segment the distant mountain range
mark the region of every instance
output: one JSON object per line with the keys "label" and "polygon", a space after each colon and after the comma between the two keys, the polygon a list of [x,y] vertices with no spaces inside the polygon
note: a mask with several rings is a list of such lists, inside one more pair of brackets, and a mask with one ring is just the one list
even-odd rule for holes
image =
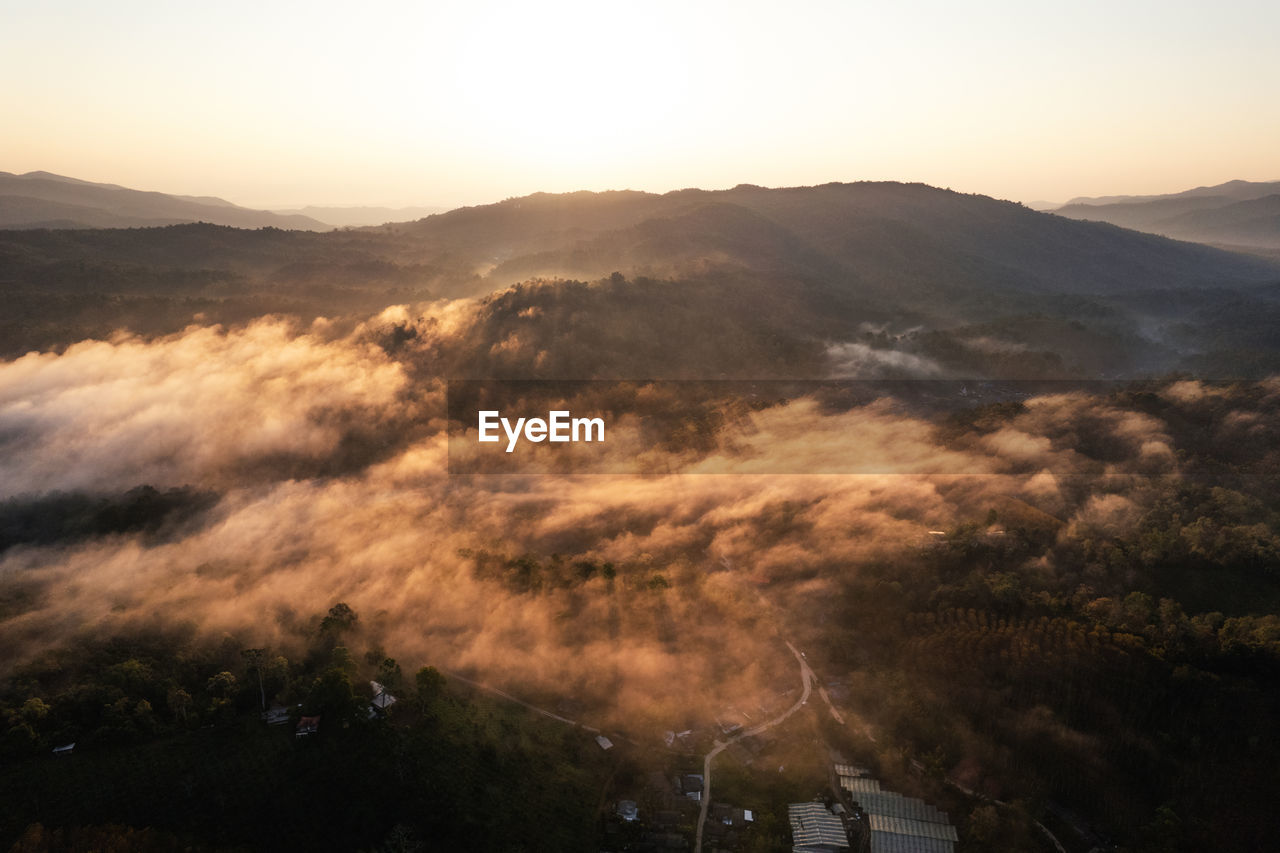
{"label": "distant mountain range", "polygon": [[0,231],[0,329],[5,355],[58,347],[124,327],[150,335],[178,331],[191,322],[235,324],[266,314],[362,318],[395,304],[422,304],[437,298],[478,297],[472,327],[431,357],[431,370],[450,376],[627,377],[808,377],[879,374],[981,377],[1117,377],[1189,369],[1212,377],[1280,373],[1280,262],[1031,210],[1021,204],[914,184],[868,182],[776,189],[745,185],[722,191],[542,193],[381,227],[313,233],[192,225],[131,229]]}
{"label": "distant mountain range", "polygon": [[94,183],[39,171],[18,175],[0,171],[0,228],[115,228],[157,226],[201,222],[244,228],[273,227],[292,230],[328,230],[331,226],[317,219],[301,215],[285,215],[241,207],[219,198],[178,196],[130,189],[112,184]]}
{"label": "distant mountain range", "polygon": [[1184,240],[1248,249],[1280,249],[1280,182],[1252,182],[1237,180],[1210,187],[1200,187],[1176,194],[1149,196],[1117,196],[1074,199],[1052,212],[1068,218],[1109,222],[1124,227]]}
{"label": "distant mountain range", "polygon": [[1153,287],[1202,287],[1273,276],[1275,270],[1241,257],[1038,213],[1016,203],[938,189],[922,184],[863,182],[773,190],[745,184],[725,191],[683,190],[660,195],[631,191],[532,195],[485,206],[463,208],[383,230],[402,233],[423,251],[470,257],[494,286],[537,277],[597,278],[616,271],[666,277],[679,276],[714,266],[800,276],[924,311],[935,309],[954,317],[962,299],[1005,293],[1011,298],[1033,293],[1118,294]]}
{"label": "distant mountain range", "polygon": [[[481,264],[500,276],[571,273],[584,276],[648,261],[666,268],[681,255],[676,243],[689,240],[694,234],[675,233],[686,225],[705,236],[726,229],[744,234],[752,228],[738,213],[720,210],[720,216],[739,216],[737,223],[707,221],[707,211],[696,214],[696,222],[671,223],[676,232],[644,235],[615,234],[620,228],[635,227],[650,217],[666,221],[709,203],[737,205],[799,234],[830,260],[833,239],[823,231],[844,216],[861,223],[914,220],[911,211],[897,209],[904,201],[865,189],[857,206],[830,206],[834,196],[823,188],[812,198],[827,206],[825,217],[811,211],[791,222],[787,194],[796,190],[773,190],[753,201],[753,191],[766,191],[746,185],[718,193],[689,189],[660,196],[636,192],[537,194],[499,204],[449,211],[441,207],[309,206],[295,209],[252,210],[215,197],[178,196],[95,183],[39,171],[20,175],[0,172],[0,229],[128,228],[207,222],[239,228],[275,227],[286,230],[329,231],[418,221],[407,229],[432,245],[467,250],[488,246]],[[1238,181],[1168,195],[1079,197],[1060,207],[1042,202],[1029,205],[1070,219],[1098,221],[1185,241],[1280,256],[1280,183]],[[859,254],[859,265],[872,260],[883,248],[873,230],[855,230],[834,237]],[[894,235],[897,241],[919,238],[907,232]],[[584,240],[591,234],[597,242],[588,246]],[[478,227],[485,233],[467,236]]]}
{"label": "distant mountain range", "polygon": [[293,216],[298,215],[312,218],[335,227],[360,227],[415,220],[447,211],[446,207],[417,206],[396,208],[375,206],[308,206],[296,209],[278,209],[271,211],[277,214]]}
{"label": "distant mountain range", "polygon": [[201,222],[243,228],[274,227],[289,230],[325,231],[337,227],[359,227],[421,218],[447,209],[439,207],[307,207],[302,209],[266,211],[242,207],[220,198],[182,196],[136,190],[112,184],[95,183],[39,171],[19,175],[0,171],[0,229],[55,229],[150,227]]}
{"label": "distant mountain range", "polygon": [[[403,241],[426,256],[470,261],[480,276],[456,295],[494,294],[484,301],[482,328],[469,338],[484,344],[454,365],[456,375],[515,375],[541,351],[544,375],[715,376],[810,375],[825,359],[836,372],[1000,376],[1122,376],[1184,368],[1220,376],[1280,369],[1280,340],[1271,332],[1280,317],[1280,264],[1093,222],[1076,222],[1006,201],[916,184],[861,182],[773,190],[744,184],[727,191],[683,190],[660,195],[629,191],[531,195],[370,231]],[[495,361],[488,348],[493,340],[521,340],[530,351]],[[824,358],[806,349],[813,340],[833,343]],[[609,341],[584,354],[585,341]],[[548,283],[502,290],[530,279]],[[557,279],[599,282],[583,288]],[[563,340],[577,347],[559,359]]]}

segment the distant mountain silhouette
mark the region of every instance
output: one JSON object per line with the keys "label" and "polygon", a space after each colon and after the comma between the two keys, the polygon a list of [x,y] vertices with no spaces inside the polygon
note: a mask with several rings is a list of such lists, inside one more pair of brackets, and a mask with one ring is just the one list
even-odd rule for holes
{"label": "distant mountain silhouette", "polygon": [[1087,197],[1079,197],[1068,200],[1063,206],[1080,205],[1090,205],[1094,206],[1129,203],[1138,203],[1177,199],[1188,199],[1209,197],[1230,199],[1237,201],[1249,200],[1280,192],[1280,181],[1268,182],[1255,182],[1240,180],[1232,180],[1219,185],[1203,186],[1176,193],[1151,195]]}
{"label": "distant mountain silhouette", "polygon": [[405,207],[397,208],[373,206],[307,206],[296,209],[278,209],[271,211],[279,215],[288,216],[299,215],[309,217],[336,227],[358,227],[382,225],[388,223],[419,219],[446,211],[447,207]]}
{"label": "distant mountain silhouette", "polygon": [[107,228],[156,226],[200,222],[247,228],[274,227],[293,230],[328,230],[330,225],[308,216],[279,214],[240,207],[220,198],[180,196],[134,190],[111,184],[94,183],[43,172],[32,172],[20,175],[0,171],[0,228]]}
{"label": "distant mountain silhouette", "polygon": [[541,276],[599,277],[617,271],[666,276],[725,266],[803,276],[926,309],[932,300],[946,300],[946,311],[958,297],[1005,292],[1099,294],[1153,287],[1201,287],[1273,277],[1275,266],[1096,224],[1069,221],[991,197],[961,194],[920,184],[857,183],[781,189],[741,186],[725,191],[682,190],[662,195],[633,192],[538,194],[485,206],[460,209],[397,227],[425,248],[469,257],[495,285]]}
{"label": "distant mountain silhouette", "polygon": [[1237,180],[1211,187],[1201,187],[1176,194],[1153,196],[1123,196],[1075,199],[1053,212],[1068,218],[1108,222],[1122,226],[1183,240],[1252,249],[1280,249],[1280,182],[1250,182]]}
{"label": "distant mountain silhouette", "polygon": [[[631,191],[538,194],[377,227],[316,233],[184,225],[156,229],[0,232],[0,318],[0,336],[11,356],[129,327],[149,335],[181,330],[187,323],[239,323],[269,313],[360,319],[385,307],[445,297],[477,297],[472,327],[425,360],[423,369],[454,376],[519,376],[572,377],[912,375],[977,377],[1130,376],[1186,368],[1217,376],[1280,373],[1280,262],[1036,211],[1015,203],[915,184],[855,183],[779,189],[743,185],[724,191],[682,190],[661,195]],[[1266,216],[1270,201],[1240,202],[1239,217]]]}

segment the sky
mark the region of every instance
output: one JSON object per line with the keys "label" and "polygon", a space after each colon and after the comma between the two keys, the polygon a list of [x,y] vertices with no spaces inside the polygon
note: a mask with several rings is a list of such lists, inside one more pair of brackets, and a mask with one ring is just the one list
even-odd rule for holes
{"label": "sky", "polygon": [[0,0],[0,171],[40,171],[164,192],[218,196],[256,208],[313,204],[466,206],[539,191],[798,185],[857,180],[913,181],[1029,202],[1093,195],[1164,193],[1233,179],[1280,180],[1280,4],[1271,0],[1054,2],[762,2],[758,0],[459,2],[93,2]]}

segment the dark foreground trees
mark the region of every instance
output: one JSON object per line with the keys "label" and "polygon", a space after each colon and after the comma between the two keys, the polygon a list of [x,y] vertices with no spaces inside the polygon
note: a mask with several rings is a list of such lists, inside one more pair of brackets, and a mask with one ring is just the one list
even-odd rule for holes
{"label": "dark foreground trees", "polygon": [[[312,647],[286,658],[275,649],[243,649],[233,643],[207,644],[190,635],[157,632],[81,641],[15,673],[0,691],[0,720],[6,728],[0,761],[0,848],[25,851],[156,850],[584,849],[593,842],[598,794],[607,771],[597,749],[565,750],[565,739],[578,733],[506,703],[456,690],[433,667],[423,667],[384,712],[372,709],[370,679],[394,682],[400,666],[384,654],[353,656],[345,645],[324,649],[332,639],[332,623],[309,638]],[[270,726],[260,718],[264,694],[267,702],[292,708],[285,724]],[[335,607],[343,619],[342,641],[363,644],[354,612]],[[299,738],[294,730],[300,715],[320,716],[319,732]],[[56,757],[50,750],[73,741],[76,749]]]}

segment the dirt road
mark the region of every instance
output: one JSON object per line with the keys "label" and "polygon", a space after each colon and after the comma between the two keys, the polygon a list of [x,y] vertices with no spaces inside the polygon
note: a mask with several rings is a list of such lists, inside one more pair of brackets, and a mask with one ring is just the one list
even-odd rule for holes
{"label": "dirt road", "polygon": [[814,674],[804,657],[789,641],[785,643],[791,651],[799,664],[803,688],[801,698],[786,711],[776,718],[742,731],[725,741],[716,740],[714,748],[704,757],[703,780],[704,782],[694,850],[701,851],[704,827],[711,800],[712,764],[715,757],[725,749],[740,739],[758,734],[776,726],[788,719],[807,703],[815,680]]}

